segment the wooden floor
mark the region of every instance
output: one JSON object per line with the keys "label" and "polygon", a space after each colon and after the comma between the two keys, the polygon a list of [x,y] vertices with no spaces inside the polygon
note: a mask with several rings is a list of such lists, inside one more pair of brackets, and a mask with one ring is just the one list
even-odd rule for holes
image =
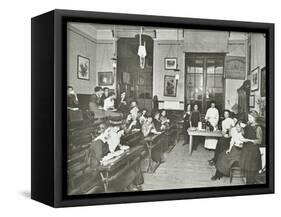
{"label": "wooden floor", "polygon": [[215,174],[215,168],[208,165],[208,160],[213,157],[214,152],[212,151],[205,150],[202,144],[198,146],[197,150],[193,151],[192,155],[189,155],[188,150],[188,145],[182,146],[183,141],[179,141],[172,151],[165,156],[165,162],[160,165],[154,174],[144,173],[144,179],[143,190],[175,189],[184,188],[188,188],[222,186],[239,185],[243,185],[242,179],[238,178],[233,179],[231,185],[227,176],[219,180],[215,181],[210,180],[211,176]]}

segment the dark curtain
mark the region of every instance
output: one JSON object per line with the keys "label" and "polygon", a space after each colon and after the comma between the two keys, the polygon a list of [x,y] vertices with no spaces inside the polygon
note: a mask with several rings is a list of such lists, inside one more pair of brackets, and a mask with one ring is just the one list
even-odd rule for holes
{"label": "dark curtain", "polygon": [[241,87],[237,90],[238,94],[238,113],[241,114],[248,114],[249,112],[249,104],[250,86],[250,81],[248,80],[246,80]]}

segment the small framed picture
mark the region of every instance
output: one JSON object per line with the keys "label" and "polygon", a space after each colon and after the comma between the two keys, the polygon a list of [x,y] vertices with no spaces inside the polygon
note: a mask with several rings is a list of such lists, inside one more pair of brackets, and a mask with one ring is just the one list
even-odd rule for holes
{"label": "small framed picture", "polygon": [[78,55],[77,58],[77,78],[80,79],[86,80],[90,80],[90,62],[89,58],[84,57],[80,55]]}
{"label": "small framed picture", "polygon": [[259,88],[259,67],[258,67],[254,69],[251,74],[251,91],[257,91]]}
{"label": "small framed picture", "polygon": [[176,97],[177,91],[177,83],[176,76],[165,75],[164,80],[164,96],[172,97]]}
{"label": "small framed picture", "polygon": [[173,70],[177,69],[177,58],[173,57],[171,58],[165,58],[164,61],[165,70]]}
{"label": "small framed picture", "polygon": [[106,86],[113,85],[114,81],[113,73],[110,71],[106,72],[98,72],[98,80],[99,86]]}
{"label": "small framed picture", "polygon": [[249,106],[250,108],[254,108],[255,106],[255,95],[250,95],[249,102]]}

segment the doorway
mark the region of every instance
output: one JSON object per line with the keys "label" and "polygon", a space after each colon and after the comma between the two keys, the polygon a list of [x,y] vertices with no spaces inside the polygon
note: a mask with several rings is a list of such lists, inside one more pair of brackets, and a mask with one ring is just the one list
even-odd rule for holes
{"label": "doorway", "polygon": [[185,56],[185,104],[197,104],[201,112],[205,113],[210,104],[212,100],[216,102],[216,106],[220,112],[224,109],[224,95],[225,90],[224,86],[224,64],[225,54],[204,54],[186,53]]}
{"label": "doorway", "polygon": [[146,51],[147,55],[145,59],[145,66],[141,70],[138,53],[139,39],[139,35],[136,35],[135,38],[120,38],[117,42],[117,93],[119,97],[122,91],[126,91],[127,95],[130,100],[136,100],[140,109],[146,108],[151,112],[152,104],[152,100],[153,60],[153,40],[150,36],[142,35],[142,44],[146,43]]}

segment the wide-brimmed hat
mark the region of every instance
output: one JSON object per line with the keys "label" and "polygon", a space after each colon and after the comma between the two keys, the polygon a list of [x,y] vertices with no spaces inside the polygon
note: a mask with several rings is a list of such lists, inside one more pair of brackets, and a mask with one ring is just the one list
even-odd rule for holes
{"label": "wide-brimmed hat", "polygon": [[116,116],[112,116],[108,118],[108,120],[109,124],[115,126],[122,125],[123,124],[123,120],[121,116],[118,116],[114,117]]}

